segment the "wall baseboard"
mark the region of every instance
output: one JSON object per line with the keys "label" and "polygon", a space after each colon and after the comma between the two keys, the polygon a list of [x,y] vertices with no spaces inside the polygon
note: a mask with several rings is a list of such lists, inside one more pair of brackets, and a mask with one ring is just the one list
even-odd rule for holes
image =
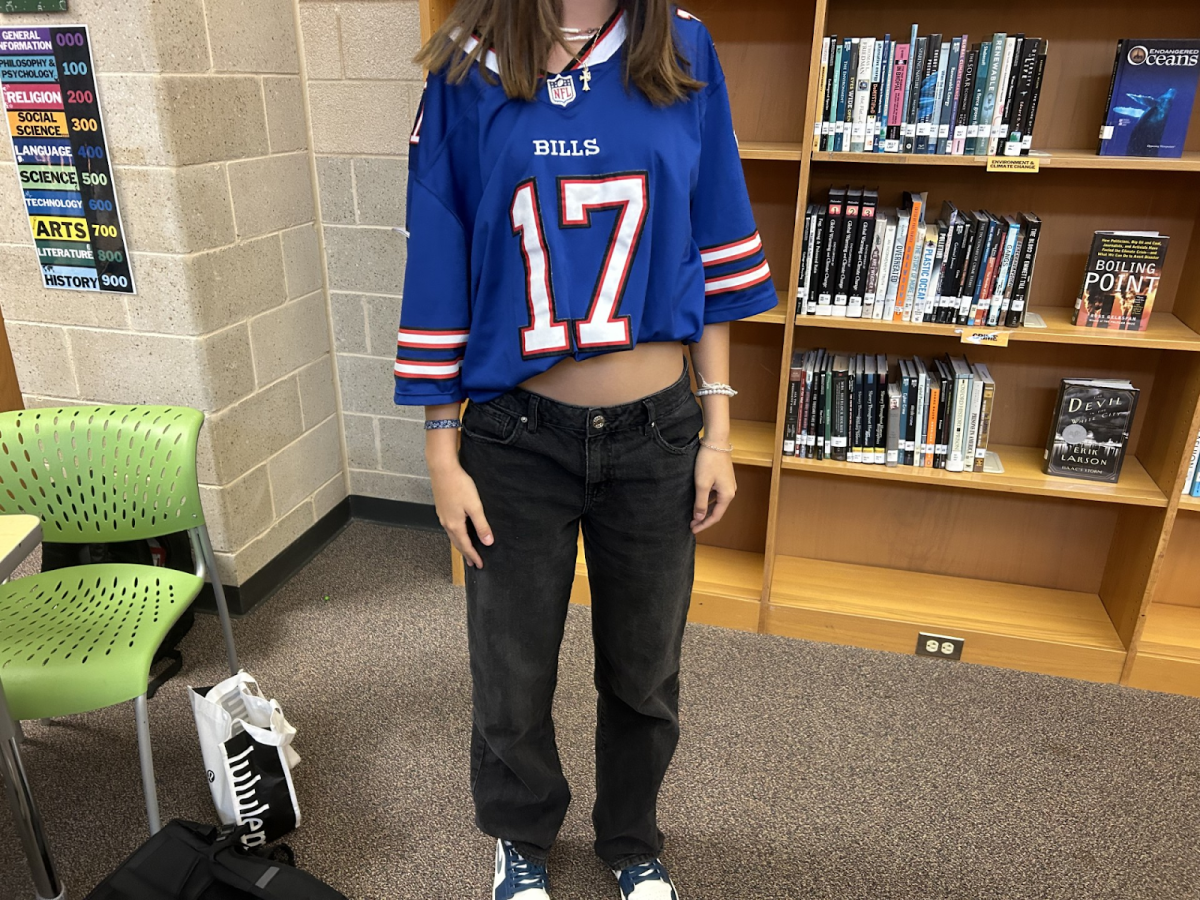
{"label": "wall baseboard", "polygon": [[[350,495],[306,531],[283,551],[240,586],[225,585],[224,590],[231,616],[239,618],[248,615],[262,605],[284,584],[302,569],[353,520],[425,530],[441,530],[434,507],[430,505],[354,495]],[[194,604],[196,612],[215,614],[217,609],[211,585],[206,584]]]}

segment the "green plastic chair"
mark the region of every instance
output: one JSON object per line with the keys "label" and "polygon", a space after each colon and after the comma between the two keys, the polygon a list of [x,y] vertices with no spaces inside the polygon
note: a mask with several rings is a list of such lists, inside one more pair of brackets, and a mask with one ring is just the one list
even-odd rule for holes
{"label": "green plastic chair", "polygon": [[229,616],[201,506],[196,467],[197,438],[204,414],[190,408],[151,406],[88,406],[0,413],[0,514],[32,513],[42,519],[44,540],[67,543],[93,543],[147,539],[187,530],[196,563],[195,573],[135,564],[81,565],[25,577],[0,585],[0,674],[13,720],[32,720],[87,712],[133,700],[148,821],[152,835],[161,828],[150,740],[146,697],[152,658],[168,631],[199,593],[209,572],[223,630],[231,674],[239,669]]}

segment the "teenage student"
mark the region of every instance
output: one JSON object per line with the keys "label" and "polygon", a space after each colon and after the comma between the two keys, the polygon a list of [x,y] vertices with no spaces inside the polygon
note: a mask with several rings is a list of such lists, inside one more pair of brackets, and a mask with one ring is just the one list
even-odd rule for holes
{"label": "teenage student", "polygon": [[588,566],[597,691],[595,852],[615,874],[623,900],[677,900],[660,855],[664,842],[655,817],[659,790],[677,743],[680,650],[693,579],[696,534],[719,521],[736,493],[730,439],[729,322],[774,308],[777,299],[747,196],[724,77],[710,36],[700,20],[663,0],[461,0],[417,58],[430,72],[410,141],[407,224],[409,242],[395,372],[397,404],[426,406],[426,454],[439,519],[465,560],[473,708],[470,778],[478,826],[497,840],[493,900],[542,900],[550,895],[546,861],[571,799],[556,747],[551,707],[580,529]]}

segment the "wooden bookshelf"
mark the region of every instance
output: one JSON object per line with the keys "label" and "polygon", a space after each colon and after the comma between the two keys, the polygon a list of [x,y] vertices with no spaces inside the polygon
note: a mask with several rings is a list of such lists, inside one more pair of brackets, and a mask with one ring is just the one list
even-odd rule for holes
{"label": "wooden bookshelf", "polygon": [[[920,631],[963,637],[965,661],[1200,695],[1200,499],[1180,496],[1200,418],[1200,118],[1196,108],[1182,159],[1104,159],[1094,153],[1118,38],[1134,34],[1200,36],[1200,5],[1186,0],[1093,0],[1085,8],[1065,0],[1021,0],[1013,9],[982,0],[906,0],[696,0],[688,5],[713,34],[727,80],[746,182],[780,301],[776,308],[731,328],[731,381],[740,392],[732,404],[738,496],[724,521],[699,537],[692,617],[693,621],[912,654]],[[927,190],[933,209],[948,199],[965,208],[1037,212],[1044,224],[1029,304],[1047,327],[1008,329],[1008,347],[963,347],[958,327],[795,315],[805,206],[843,184],[878,187],[882,206],[896,205],[903,190]],[[813,152],[820,42],[825,35],[907,35],[913,21],[923,33],[982,35],[1003,29],[1049,39],[1049,54],[1033,143],[1038,173],[987,173],[986,158]],[[998,385],[991,443],[1006,469],[1003,473],[955,474],[937,470],[817,462],[782,457],[783,420],[793,350],[819,347],[896,356],[963,354],[988,365]],[[1041,472],[1042,451],[1059,380],[1070,376],[1130,378],[1142,391],[1121,481],[1113,485],[1047,477]],[[1075,328],[1069,320],[1094,230],[1157,230],[1172,237],[1166,267],[1148,330],[1134,333]],[[425,15],[438,23],[452,0],[421,0]],[[586,566],[580,557],[574,600],[587,600]]]}

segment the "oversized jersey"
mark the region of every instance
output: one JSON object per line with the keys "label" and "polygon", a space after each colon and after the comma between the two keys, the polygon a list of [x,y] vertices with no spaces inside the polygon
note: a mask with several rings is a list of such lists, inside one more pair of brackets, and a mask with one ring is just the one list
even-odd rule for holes
{"label": "oversized jersey", "polygon": [[[668,107],[655,107],[636,87],[623,85],[625,18],[620,14],[573,69],[540,80],[534,101],[513,100],[474,67],[466,80],[453,86],[438,72],[429,75],[410,142],[407,224],[409,235],[395,375],[397,404],[428,405],[494,398],[570,356],[580,360],[647,342],[698,342],[706,324],[744,318],[775,307],[777,300],[750,205],[734,134],[725,79],[707,28],[680,10],[675,20],[678,45],[703,89]],[[487,53],[488,67],[496,70],[495,53]]]}

